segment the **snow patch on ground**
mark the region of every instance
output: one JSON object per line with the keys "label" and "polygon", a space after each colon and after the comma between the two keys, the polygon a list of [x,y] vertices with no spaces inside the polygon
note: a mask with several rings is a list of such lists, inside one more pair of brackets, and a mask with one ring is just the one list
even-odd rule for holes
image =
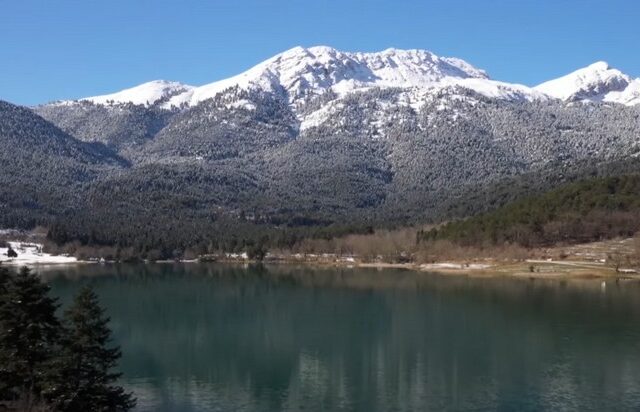
{"label": "snow patch on ground", "polygon": [[468,270],[477,270],[486,269],[492,266],[488,264],[479,264],[475,263],[471,264],[460,263],[440,262],[441,263],[423,264],[419,267],[424,270],[435,269],[445,269]]}
{"label": "snow patch on ground", "polygon": [[245,252],[241,253],[226,253],[225,256],[230,259],[242,259],[247,260],[248,258],[248,254]]}
{"label": "snow patch on ground", "polygon": [[334,103],[332,102],[323,106],[319,109],[305,116],[299,116],[300,123],[299,130],[302,131],[313,127],[317,127],[329,119],[334,112],[341,107],[342,103]]}
{"label": "snow patch on ground", "polygon": [[18,266],[27,265],[40,265],[77,263],[78,261],[75,257],[60,255],[55,256],[47,253],[42,252],[42,244],[17,242],[7,242],[10,246],[17,254],[18,256],[14,258],[10,258],[7,256],[8,248],[0,248],[0,262],[4,265],[14,265]]}
{"label": "snow patch on ground", "polygon": [[250,111],[255,111],[256,109],[256,105],[252,102],[248,100],[244,99],[243,99],[224,105],[228,109],[234,108],[235,109],[244,109]]}

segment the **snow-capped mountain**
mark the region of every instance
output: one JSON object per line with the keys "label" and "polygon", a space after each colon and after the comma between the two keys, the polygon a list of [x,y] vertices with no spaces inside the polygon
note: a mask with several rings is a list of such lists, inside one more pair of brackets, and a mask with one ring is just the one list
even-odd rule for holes
{"label": "snow-capped mountain", "polygon": [[610,67],[608,63],[600,61],[561,77],[538,85],[534,89],[553,97],[566,101],[599,101],[632,105],[640,103],[640,79],[633,79],[629,76],[616,69]]}
{"label": "snow-capped mountain", "polygon": [[[441,57],[425,50],[403,50],[391,48],[380,52],[344,52],[323,45],[309,48],[296,47],[279,54],[238,75],[200,86],[193,86],[178,82],[159,80],[149,82],[111,94],[89,97],[80,100],[105,105],[128,103],[169,109],[173,107],[192,107],[225,91],[232,88],[248,91],[259,91],[280,94],[293,105],[309,97],[331,91],[338,97],[375,88],[392,88],[404,90],[404,102],[416,108],[443,89],[458,88],[470,90],[486,97],[514,101],[533,101],[554,98],[569,102],[578,101],[607,102],[634,105],[640,103],[640,79],[633,79],[629,76],[601,61],[556,79],[545,82],[533,88],[524,85],[497,81],[490,78],[487,73],[458,58]],[[72,104],[74,101],[65,101],[61,104]]]}
{"label": "snow-capped mountain", "polygon": [[410,103],[418,103],[424,96],[444,88],[457,86],[472,90],[488,97],[515,100],[531,100],[546,98],[543,94],[523,85],[512,84],[491,80],[485,72],[458,58],[440,57],[426,50],[406,50],[390,49],[373,53],[344,52],[325,46],[307,48],[296,47],[275,56],[236,76],[197,87],[175,82],[155,81],[112,94],[81,99],[101,104],[130,102],[136,104],[150,105],[157,104],[163,108],[193,106],[235,86],[244,90],[257,90],[275,93],[284,93],[291,104],[310,95],[318,95],[330,90],[340,96],[373,88],[400,88],[410,91]]}
{"label": "snow-capped mountain", "polygon": [[285,91],[291,102],[311,94],[320,94],[330,89],[340,95],[358,90],[375,87],[420,88],[432,87],[440,82],[473,78],[480,79],[487,79],[486,73],[459,59],[442,58],[423,50],[402,50],[390,49],[377,53],[346,53],[325,46],[307,48],[297,47],[277,55],[234,77],[202,86],[172,99],[170,103],[188,102],[190,106],[212,97],[226,89],[236,86],[242,89],[256,89],[273,92]]}
{"label": "snow-capped mountain", "polygon": [[[543,103],[536,110],[541,110],[544,104],[553,105],[576,101],[616,102],[631,106],[640,102],[640,82],[600,62],[534,88],[490,79],[486,72],[458,58],[440,57],[428,51],[388,49],[377,53],[342,52],[329,47],[320,46],[308,48],[297,47],[279,54],[236,76],[200,86],[157,80],[112,94],[39,106],[33,110],[65,131],[87,142],[101,142],[123,153],[142,145],[160,147],[153,152],[164,153],[164,148],[197,135],[200,143],[205,144],[210,141],[214,128],[224,135],[237,135],[235,123],[250,124],[255,121],[277,121],[286,126],[276,141],[285,141],[298,133],[307,133],[316,128],[330,128],[332,133],[357,130],[364,135],[376,138],[386,138],[397,133],[396,126],[409,127],[415,114],[428,121],[417,126],[428,129],[442,121],[460,122],[489,101],[496,103]],[[222,131],[220,124],[227,125],[231,129]],[[276,113],[286,113],[278,119]],[[264,136],[274,137],[267,131]]]}
{"label": "snow-capped mountain", "polygon": [[[89,219],[113,224],[121,213],[123,227],[136,220],[157,222],[156,210],[166,210],[167,222],[196,226],[247,211],[272,225],[290,221],[345,222],[379,217],[414,222],[458,202],[459,195],[527,174],[545,174],[540,185],[571,173],[581,174],[584,165],[622,164],[634,173],[640,153],[640,106],[627,107],[640,102],[640,83],[601,62],[536,88],[491,80],[485,72],[459,59],[444,58],[422,50],[387,50],[377,53],[345,53],[327,47],[293,48],[229,79],[197,87],[174,82],[155,81],[109,95],[34,107],[31,117],[27,108],[6,110],[0,130],[0,160],[6,159],[6,184],[17,210],[16,220],[34,214],[33,198],[44,198],[48,203],[38,206],[44,219],[72,209],[92,211]],[[79,199],[68,195],[68,176],[77,176]],[[24,188],[58,187],[51,197]],[[66,145],[38,143],[46,136],[71,143]],[[583,100],[624,104],[574,104]],[[27,174],[35,159],[39,174]],[[85,151],[96,155],[85,162]]]}

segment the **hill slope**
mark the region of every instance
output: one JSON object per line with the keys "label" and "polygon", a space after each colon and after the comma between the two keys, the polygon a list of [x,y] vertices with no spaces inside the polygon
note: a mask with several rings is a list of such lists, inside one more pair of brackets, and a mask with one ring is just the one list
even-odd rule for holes
{"label": "hill slope", "polygon": [[108,171],[122,168],[126,163],[102,145],[82,142],[65,133],[28,109],[0,101],[0,162],[2,166],[0,177],[0,227],[22,227],[49,221],[54,216],[70,213],[70,209],[82,203],[84,195],[82,188]]}
{"label": "hill slope", "polygon": [[491,212],[472,217],[468,219],[449,223],[439,228],[419,233],[419,239],[423,241],[442,240],[450,240],[466,246],[477,246],[515,243],[525,246],[539,246],[560,243],[575,243],[599,240],[621,236],[627,237],[632,236],[640,229],[640,175],[628,175],[626,176],[589,179],[557,188],[539,196],[527,197],[499,208]]}

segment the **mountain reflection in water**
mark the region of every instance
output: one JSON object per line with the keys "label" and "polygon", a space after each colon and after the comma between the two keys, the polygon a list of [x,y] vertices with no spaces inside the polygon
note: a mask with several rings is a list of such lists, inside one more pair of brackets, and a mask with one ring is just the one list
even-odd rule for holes
{"label": "mountain reflection in water", "polygon": [[144,265],[92,265],[40,270],[65,305],[82,285],[92,284],[111,317],[115,341],[122,346],[123,383],[137,395],[139,411],[310,411],[571,410],[628,410],[640,407],[640,283],[633,281],[608,282],[604,291],[598,281],[582,280],[564,281],[444,276],[400,270],[314,268],[291,266],[238,266],[214,264],[152,264]]}

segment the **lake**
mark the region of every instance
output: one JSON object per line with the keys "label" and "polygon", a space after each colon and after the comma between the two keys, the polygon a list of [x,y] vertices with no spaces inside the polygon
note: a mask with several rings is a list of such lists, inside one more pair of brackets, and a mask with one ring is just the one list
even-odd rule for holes
{"label": "lake", "polygon": [[569,281],[443,276],[398,270],[305,268],[296,266],[250,267],[215,264],[151,264],[147,265],[93,265],[39,270],[65,305],[82,285],[91,284],[111,316],[115,342],[122,347],[123,384],[138,397],[138,411],[467,411],[499,410],[504,411],[611,411],[640,410],[640,282],[626,281],[576,280]]}

